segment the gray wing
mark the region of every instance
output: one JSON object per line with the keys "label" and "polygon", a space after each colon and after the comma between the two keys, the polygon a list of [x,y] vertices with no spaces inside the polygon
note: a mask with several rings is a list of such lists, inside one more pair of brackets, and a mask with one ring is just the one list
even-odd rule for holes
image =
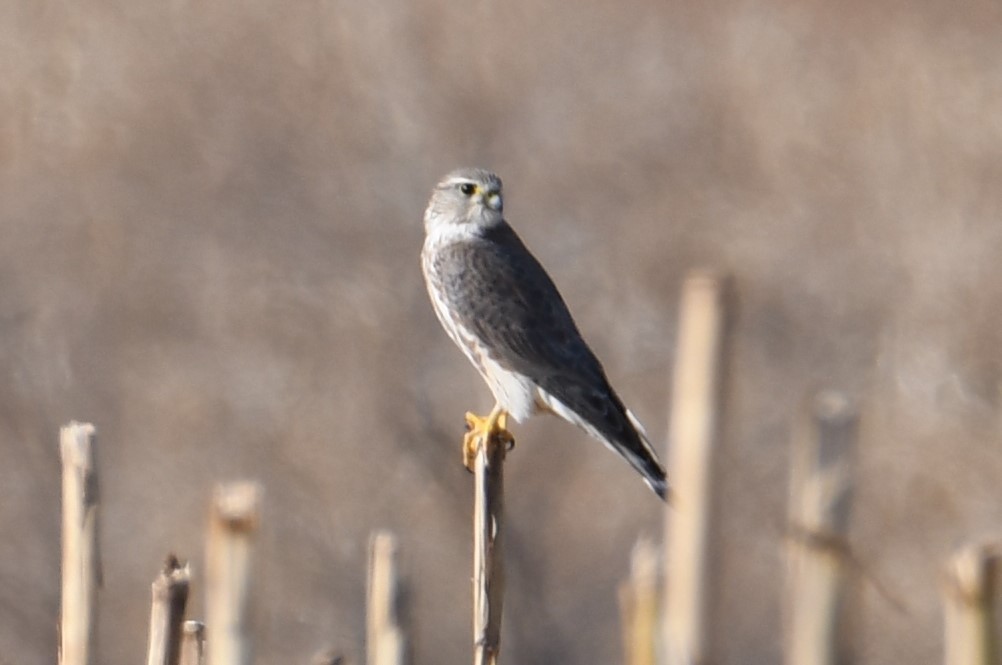
{"label": "gray wing", "polygon": [[463,327],[474,332],[490,351],[493,359],[505,368],[525,375],[580,415],[611,440],[632,443],[638,436],[628,420],[625,409],[607,381],[602,367],[581,336],[562,298],[545,270],[506,223],[502,223],[478,239],[441,248],[435,257],[436,269],[451,310]]}

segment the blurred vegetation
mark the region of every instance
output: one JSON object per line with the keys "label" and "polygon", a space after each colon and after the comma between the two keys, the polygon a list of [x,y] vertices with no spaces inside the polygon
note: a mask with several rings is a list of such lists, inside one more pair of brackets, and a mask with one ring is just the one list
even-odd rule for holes
{"label": "blurred vegetation", "polygon": [[[58,605],[58,426],[73,418],[93,421],[100,432],[106,577],[101,598],[102,663],[139,661],[145,648],[149,582],[168,549],[191,560],[195,579],[204,571],[201,536],[212,481],[250,476],[261,480],[268,498],[261,536],[269,605],[260,614],[260,662],[302,662],[328,644],[358,660],[363,635],[366,545],[370,530],[384,526],[398,533],[413,581],[416,663],[462,662],[468,649],[470,478],[458,462],[464,410],[490,407],[490,394],[435,322],[418,270],[422,210],[433,182],[464,163],[492,167],[506,180],[508,217],[550,271],[621,394],[657,438],[663,438],[679,282],[692,266],[714,266],[734,273],[739,300],[725,437],[718,463],[720,529],[712,607],[724,628],[714,639],[715,663],[772,663],[780,661],[780,589],[789,437],[807,396],[819,386],[843,388],[862,404],[856,498],[849,539],[860,564],[905,603],[902,610],[864,583],[856,599],[856,663],[939,663],[942,646],[938,584],[941,562],[961,541],[998,533],[1002,463],[999,447],[1002,326],[1002,16],[997,2],[773,2],[671,3],[403,2],[56,2],[41,0],[0,6],[0,481],[0,652],[25,665],[54,662]],[[550,418],[521,426],[509,462],[505,655],[516,663],[615,662],[621,652],[615,593],[637,534],[660,535],[659,504],[621,461],[569,426]]]}

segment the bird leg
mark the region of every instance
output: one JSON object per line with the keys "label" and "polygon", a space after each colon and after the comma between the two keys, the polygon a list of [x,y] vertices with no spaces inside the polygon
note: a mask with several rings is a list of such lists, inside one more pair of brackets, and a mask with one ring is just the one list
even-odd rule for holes
{"label": "bird leg", "polygon": [[487,417],[480,417],[470,412],[465,413],[467,432],[464,436],[463,449],[463,461],[467,469],[474,472],[476,456],[480,445],[503,444],[506,452],[511,450],[514,446],[514,438],[506,428],[508,414],[500,405],[496,405]]}

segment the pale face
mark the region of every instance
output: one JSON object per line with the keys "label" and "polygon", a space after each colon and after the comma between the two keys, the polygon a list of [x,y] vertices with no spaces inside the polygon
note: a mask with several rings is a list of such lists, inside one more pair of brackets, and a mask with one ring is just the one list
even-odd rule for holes
{"label": "pale face", "polygon": [[481,169],[460,169],[449,174],[435,187],[424,218],[427,233],[453,235],[462,227],[465,233],[473,233],[501,222],[503,218],[502,182],[495,174]]}

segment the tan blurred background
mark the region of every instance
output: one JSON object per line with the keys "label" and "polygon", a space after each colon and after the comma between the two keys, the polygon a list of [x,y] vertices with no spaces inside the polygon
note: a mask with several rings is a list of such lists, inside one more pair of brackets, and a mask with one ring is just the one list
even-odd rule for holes
{"label": "tan blurred background", "polygon": [[[855,661],[864,664],[940,662],[939,566],[954,546],[998,534],[1002,513],[1002,362],[1002,11],[998,2],[567,2],[194,2],[9,0],[0,9],[0,664],[54,663],[58,606],[58,426],[72,418],[94,421],[100,434],[105,582],[101,597],[101,663],[121,665],[144,658],[150,581],[168,549],[190,559],[199,585],[205,509],[213,481],[253,476],[266,486],[258,644],[260,663],[301,663],[328,645],[361,662],[365,553],[369,531],[384,526],[400,533],[409,578],[416,664],[464,662],[469,652],[470,478],[458,463],[463,411],[492,405],[485,386],[437,327],[420,278],[421,214],[433,182],[456,165],[489,165],[505,178],[509,219],[549,269],[619,391],[663,445],[679,282],[689,268],[708,265],[732,271],[739,296],[726,440],[718,455],[719,535],[714,582],[714,663],[778,663],[788,439],[808,394],[820,386],[843,387],[864,405],[851,545],[861,564],[901,605],[862,581],[853,616]],[[616,592],[637,535],[660,536],[659,503],[621,460],[563,422],[541,420],[521,427],[508,467],[509,565],[503,657],[510,663],[612,663],[621,659]]]}

